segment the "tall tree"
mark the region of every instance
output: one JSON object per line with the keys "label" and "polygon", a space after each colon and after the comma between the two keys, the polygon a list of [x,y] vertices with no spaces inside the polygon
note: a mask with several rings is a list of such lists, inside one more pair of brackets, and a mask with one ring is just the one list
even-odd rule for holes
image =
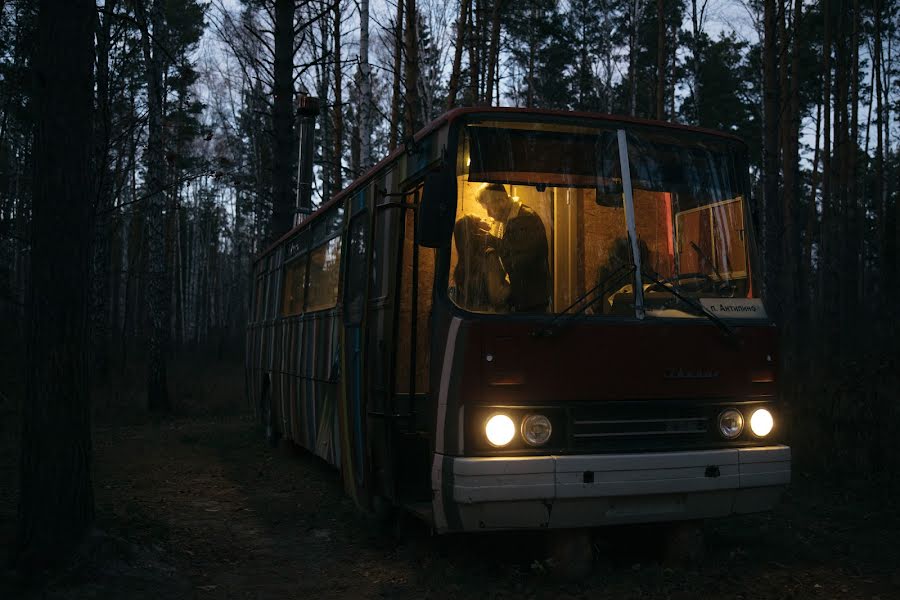
{"label": "tall tree", "polygon": [[274,30],[273,101],[272,107],[274,148],[273,161],[272,197],[273,207],[270,228],[270,239],[274,241],[289,230],[293,224],[294,202],[291,167],[294,154],[293,114],[292,110],[294,93],[293,74],[294,39],[294,20],[295,0],[275,0]]}
{"label": "tall tree", "polygon": [[409,138],[414,135],[420,124],[417,113],[418,101],[418,80],[419,73],[418,52],[417,17],[416,0],[405,0],[406,11],[405,46],[405,61],[404,76],[405,88],[404,137]]}
{"label": "tall tree", "polygon": [[360,0],[359,68],[359,103],[358,113],[360,148],[360,171],[364,171],[373,164],[371,149],[372,121],[371,113],[373,102],[372,93],[371,66],[369,62],[369,0]]}
{"label": "tall tree", "polygon": [[18,532],[18,563],[23,570],[32,571],[56,564],[83,538],[95,516],[90,470],[91,456],[88,315],[94,199],[91,188],[91,149],[94,82],[93,71],[96,8],[92,0],[40,0],[34,70],[35,131],[34,136],[34,188],[31,228],[31,268],[28,298],[28,366],[23,427]]}
{"label": "tall tree", "polygon": [[343,93],[341,39],[342,11],[341,2],[338,0],[333,3],[333,52],[334,86],[333,122],[334,126],[334,148],[332,184],[335,191],[341,190],[343,186],[342,160],[343,152],[343,113],[344,109],[343,102]]}
{"label": "tall tree", "polygon": [[147,399],[148,407],[151,411],[164,412],[169,410],[170,404],[168,393],[166,356],[169,334],[170,304],[167,263],[165,253],[165,235],[164,212],[166,200],[165,190],[167,181],[164,134],[164,114],[163,66],[166,43],[163,0],[152,0],[149,21],[142,2],[134,2],[137,20],[141,29],[141,46],[147,83],[148,109],[147,172],[146,182],[147,192],[146,211],[148,260],[147,299],[150,327],[148,346]]}
{"label": "tall tree", "polygon": [[469,9],[472,0],[460,0],[460,13],[456,25],[456,38],[454,50],[454,55],[448,87],[447,110],[452,109],[456,104],[457,95],[459,91],[459,84],[460,80],[462,59],[465,42],[465,35],[470,12]]}
{"label": "tall tree", "polygon": [[781,210],[779,199],[779,156],[778,151],[779,109],[777,31],[777,12],[775,0],[764,0],[764,11],[763,68],[764,77],[763,136],[763,171],[765,214],[765,255],[765,289],[771,301],[772,311],[776,318],[780,315],[778,311],[778,303],[782,301],[778,287],[780,282]]}
{"label": "tall tree", "polygon": [[393,31],[393,57],[392,88],[389,133],[389,151],[393,151],[398,146],[401,104],[401,69],[403,64],[404,34],[404,0],[397,0],[396,15]]}
{"label": "tall tree", "polygon": [[664,14],[665,8],[665,0],[656,0],[657,14],[657,66],[656,89],[656,120],[664,120],[666,70],[667,59],[666,46],[666,23]]}

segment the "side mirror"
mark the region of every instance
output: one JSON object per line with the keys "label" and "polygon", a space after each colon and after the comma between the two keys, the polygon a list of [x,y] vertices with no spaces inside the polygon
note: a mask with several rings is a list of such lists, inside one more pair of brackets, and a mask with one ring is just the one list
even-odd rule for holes
{"label": "side mirror", "polygon": [[452,170],[445,169],[427,174],[424,182],[423,195],[418,210],[418,224],[416,235],[418,244],[431,248],[440,248],[449,246],[452,236],[457,203],[457,182],[456,177]]}

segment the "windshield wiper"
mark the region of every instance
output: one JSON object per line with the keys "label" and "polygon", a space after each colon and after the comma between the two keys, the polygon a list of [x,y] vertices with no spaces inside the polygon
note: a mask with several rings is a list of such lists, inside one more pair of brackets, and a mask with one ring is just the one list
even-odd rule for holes
{"label": "windshield wiper", "polygon": [[699,312],[711,321],[722,331],[730,337],[736,336],[735,330],[719,317],[710,311],[697,300],[691,297],[673,281],[665,282],[660,280],[652,274],[642,270],[642,274],[650,279],[656,285],[671,292],[675,296]]}
{"label": "windshield wiper", "polygon": [[[607,292],[612,291],[607,286],[616,282],[623,276],[634,272],[634,266],[624,264],[602,279],[595,285],[580,296],[575,301],[554,317],[546,327],[536,329],[532,332],[532,336],[539,337],[551,337],[560,329],[563,324],[572,322],[585,313],[587,309],[599,302]],[[573,312],[569,312],[599,290],[601,290],[595,297]]]}
{"label": "windshield wiper", "polygon": [[690,241],[690,244],[697,254],[701,258],[708,264],[719,279],[719,284],[716,291],[718,292],[721,297],[724,289],[731,287],[732,292],[734,288],[730,279],[726,280],[721,274],[711,259],[694,241]]}

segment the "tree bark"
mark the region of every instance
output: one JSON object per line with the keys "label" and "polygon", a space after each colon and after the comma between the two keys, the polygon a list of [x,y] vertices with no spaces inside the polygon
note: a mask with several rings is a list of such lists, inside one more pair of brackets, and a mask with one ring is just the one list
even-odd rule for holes
{"label": "tree bark", "polygon": [[142,2],[135,2],[136,14],[142,32],[141,41],[148,91],[148,124],[146,194],[146,222],[148,259],[147,302],[150,324],[148,352],[147,405],[152,412],[167,412],[170,407],[167,385],[166,355],[169,329],[169,300],[165,251],[165,230],[164,219],[166,171],[163,135],[163,48],[165,44],[163,10],[164,0],[153,0],[149,24]]}
{"label": "tree bark", "polygon": [[637,84],[636,78],[637,44],[638,28],[640,16],[640,9],[639,0],[633,0],[631,16],[632,20],[629,41],[629,61],[628,65],[629,77],[629,112],[630,116],[636,116],[636,106]]}
{"label": "tree bark", "polygon": [[495,70],[497,66],[499,55],[500,36],[501,26],[501,15],[505,4],[505,0],[495,0],[492,13],[491,24],[491,34],[488,59],[488,68],[486,80],[486,95],[485,99],[489,104],[493,105],[492,90],[496,74]]}
{"label": "tree bark", "polygon": [[90,468],[91,450],[88,314],[93,218],[91,179],[94,43],[96,8],[91,0],[42,0],[39,6],[34,75],[34,99],[35,121],[33,155],[34,181],[31,230],[31,270],[27,307],[27,368],[23,420],[18,519],[17,564],[28,575],[59,564],[86,534],[95,516]]}
{"label": "tree bark", "polygon": [[343,111],[342,88],[341,41],[341,4],[338,0],[333,6],[333,37],[334,45],[333,49],[334,57],[333,65],[334,69],[334,103],[333,112],[334,134],[334,157],[332,183],[336,192],[343,188],[342,175],[343,140]]}
{"label": "tree bark", "polygon": [[[822,221],[820,225],[820,261],[818,269],[819,287],[820,293],[818,322],[822,322],[827,316],[828,295],[833,291],[830,286],[830,281],[827,275],[831,258],[832,249],[830,235],[832,216],[831,187],[832,182],[831,165],[831,132],[832,128],[831,109],[832,86],[831,79],[832,21],[830,13],[830,6],[831,0],[823,0],[824,37],[823,50],[823,84],[824,136],[822,152],[822,204],[823,208]],[[827,351],[826,344],[822,344],[823,351]]]}
{"label": "tree bark", "polygon": [[460,14],[457,23],[456,42],[452,67],[448,87],[447,110],[451,110],[456,104],[456,98],[458,93],[461,70],[461,64],[465,40],[465,35],[469,12],[468,7],[472,0],[460,0]]}
{"label": "tree bark", "polygon": [[273,209],[270,222],[269,241],[273,242],[290,230],[293,224],[294,206],[294,197],[292,186],[292,162],[295,154],[293,124],[293,72],[294,18],[295,0],[275,0],[274,40],[273,91],[272,120],[274,141],[272,195]]}
{"label": "tree bark", "polygon": [[403,50],[404,30],[403,26],[404,16],[404,0],[397,0],[397,9],[394,36],[393,79],[389,139],[389,151],[393,151],[397,147],[399,136],[399,132],[401,101],[401,70],[403,62]]}
{"label": "tree bark", "polygon": [[781,316],[780,306],[783,299],[779,289],[780,277],[780,262],[782,226],[782,213],[779,201],[778,175],[779,171],[778,156],[779,107],[777,37],[777,25],[775,0],[764,0],[764,11],[763,69],[764,73],[763,161],[764,167],[764,195],[766,212],[765,227],[765,289],[773,316],[777,321]]}
{"label": "tree bark", "polygon": [[692,64],[692,74],[694,110],[694,125],[700,125],[700,78],[699,74],[700,56],[700,38],[702,25],[697,10],[697,0],[691,0],[692,8]]}
{"label": "tree bark", "polygon": [[480,100],[479,94],[480,84],[479,80],[481,67],[479,58],[480,52],[480,21],[481,15],[478,0],[471,0],[472,4],[472,8],[470,17],[469,38],[469,69],[470,101],[472,105],[477,105]]}
{"label": "tree bark", "polygon": [[664,120],[665,96],[665,75],[667,59],[666,48],[666,29],[664,15],[665,0],[657,0],[657,69],[656,102],[656,120]]}
{"label": "tree bark", "polygon": [[418,76],[419,76],[416,4],[416,0],[406,0],[406,26],[405,41],[406,59],[404,72],[405,84],[404,140],[412,137],[418,128],[417,112],[418,102]]}
{"label": "tree bark", "polygon": [[97,191],[95,235],[91,293],[92,361],[93,376],[100,381],[106,381],[108,377],[110,337],[110,324],[109,311],[111,267],[111,241],[113,237],[112,207],[113,197],[113,183],[108,164],[110,153],[111,120],[109,74],[110,60],[110,43],[112,20],[117,0],[108,0],[104,6],[103,17],[97,30],[96,53],[96,105],[99,118],[95,134],[94,171]]}
{"label": "tree bark", "polygon": [[360,73],[359,94],[359,132],[358,130],[360,152],[359,161],[360,173],[368,169],[373,163],[371,149],[372,122],[371,109],[373,102],[371,84],[371,67],[369,63],[369,0],[360,0],[360,14],[359,69]]}

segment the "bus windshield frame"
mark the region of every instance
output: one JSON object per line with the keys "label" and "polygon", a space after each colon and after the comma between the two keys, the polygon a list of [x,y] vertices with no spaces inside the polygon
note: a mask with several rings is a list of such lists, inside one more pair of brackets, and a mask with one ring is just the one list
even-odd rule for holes
{"label": "bus windshield frame", "polygon": [[494,114],[470,115],[454,124],[456,145],[457,207],[448,276],[443,288],[454,307],[473,315],[558,315],[575,311],[589,318],[704,318],[712,314],[723,319],[769,320],[758,291],[757,249],[749,198],[750,188],[746,144],[729,136],[681,128],[581,117],[520,117]]}

